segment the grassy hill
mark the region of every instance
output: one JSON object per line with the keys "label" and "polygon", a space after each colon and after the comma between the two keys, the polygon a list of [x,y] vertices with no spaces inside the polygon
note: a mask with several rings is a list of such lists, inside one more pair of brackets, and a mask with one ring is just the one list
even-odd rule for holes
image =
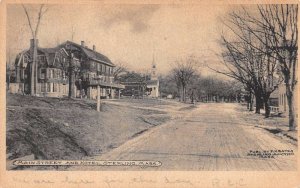
{"label": "grassy hill", "polygon": [[154,126],[159,125],[169,120],[169,115],[160,111],[133,108],[126,106],[102,103],[100,114],[96,109],[96,105],[94,101],[86,100],[79,100],[64,98],[45,98],[7,94],[7,124],[6,128],[7,132],[7,157],[9,160],[33,154],[35,159],[80,159],[86,156],[98,155],[119,146],[122,143]]}

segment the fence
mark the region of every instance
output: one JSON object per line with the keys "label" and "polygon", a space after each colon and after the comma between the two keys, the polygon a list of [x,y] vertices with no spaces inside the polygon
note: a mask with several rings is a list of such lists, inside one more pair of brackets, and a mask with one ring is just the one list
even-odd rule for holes
{"label": "fence", "polygon": [[270,111],[275,113],[279,113],[280,111],[279,112],[279,107],[274,106],[270,106]]}

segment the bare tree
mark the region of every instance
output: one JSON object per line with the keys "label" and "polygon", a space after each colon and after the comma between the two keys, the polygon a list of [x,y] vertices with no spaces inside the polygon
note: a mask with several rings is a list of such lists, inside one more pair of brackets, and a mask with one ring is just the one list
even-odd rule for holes
{"label": "bare tree", "polygon": [[124,74],[128,71],[128,69],[125,63],[123,62],[117,62],[113,72],[114,79],[115,81],[119,81],[120,76]]}
{"label": "bare tree", "polygon": [[35,95],[36,94],[37,84],[37,69],[38,67],[36,61],[37,63],[37,39],[41,21],[44,14],[47,12],[48,8],[44,8],[46,7],[42,4],[39,9],[36,26],[34,27],[29,15],[28,10],[25,6],[25,5],[22,4],[22,6],[25,12],[30,30],[32,35],[33,49],[31,49],[32,57],[32,61],[30,69],[31,74],[30,81],[30,89],[31,95]]}
{"label": "bare tree", "polygon": [[178,88],[180,88],[180,100],[184,102],[186,101],[186,91],[187,87],[190,83],[193,76],[196,73],[197,69],[197,60],[193,57],[191,56],[187,58],[187,59],[179,61],[176,62],[172,71],[173,76]]}
{"label": "bare tree", "polygon": [[284,78],[284,82],[286,87],[286,93],[289,109],[289,129],[294,131],[296,126],[295,117],[294,105],[295,103],[294,98],[295,88],[297,81],[296,76],[297,72],[296,71],[298,44],[298,29],[297,25],[298,19],[298,5],[269,5],[267,6],[258,6],[258,8],[262,18],[264,19],[263,22],[256,22],[260,25],[266,28],[266,35],[267,41],[266,45],[268,45],[270,49],[278,61]]}
{"label": "bare tree", "polygon": [[[266,21],[264,16],[260,13],[260,17],[256,15],[250,15],[244,7],[242,12],[233,12],[229,14],[229,19],[224,23],[234,36],[234,40],[228,41],[223,35],[222,39],[228,51],[229,51],[228,56],[231,56],[231,67],[226,66],[230,71],[230,76],[234,77],[244,83],[246,90],[251,90],[254,92],[256,99],[256,113],[260,113],[258,108],[260,100],[262,100],[266,111],[265,116],[269,118],[270,112],[269,104],[268,104],[271,93],[276,89],[277,89],[283,78],[282,74],[278,74],[278,69],[281,67],[278,56],[274,53],[274,49],[278,49],[278,47],[274,47],[273,43],[270,39],[270,33],[273,29],[264,25]],[[262,13],[262,6],[258,6],[258,12]],[[233,66],[237,69],[232,69]]]}
{"label": "bare tree", "polygon": [[232,78],[238,81],[244,85],[245,90],[250,91],[255,94],[256,100],[256,108],[255,113],[260,113],[260,109],[262,101],[261,100],[261,92],[257,86],[254,82],[254,77],[256,77],[255,71],[251,68],[251,63],[247,61],[244,56],[244,50],[245,50],[241,44],[241,42],[229,42],[223,35],[222,37],[222,43],[225,48],[224,52],[222,53],[223,61],[221,61],[225,66],[225,70],[217,70],[212,68],[208,66],[208,67],[218,73],[220,73]]}
{"label": "bare tree", "polygon": [[295,130],[296,124],[295,120],[294,101],[295,96],[294,95],[297,82],[296,73],[298,44],[298,29],[297,25],[298,19],[298,4],[279,4],[277,5],[258,5],[257,10],[259,16],[251,14],[244,7],[242,13],[234,13],[233,15],[239,20],[238,24],[240,28],[249,32],[266,47],[264,48],[259,48],[253,45],[242,36],[236,33],[239,38],[250,45],[257,50],[269,55],[276,60],[280,67],[280,71],[284,79],[289,110],[289,130]]}

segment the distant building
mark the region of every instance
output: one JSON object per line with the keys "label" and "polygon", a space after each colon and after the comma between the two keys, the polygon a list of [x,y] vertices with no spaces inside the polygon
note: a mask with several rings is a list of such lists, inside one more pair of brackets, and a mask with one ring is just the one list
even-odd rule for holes
{"label": "distant building", "polygon": [[[288,112],[289,110],[287,98],[286,93],[286,86],[284,82],[282,82],[276,90],[271,94],[270,99],[272,101],[277,101],[277,105],[271,104],[271,106],[278,106],[279,108],[279,112],[283,113],[283,115],[288,116],[289,112]],[[295,110],[296,118],[298,117],[298,107],[297,103],[298,95],[298,84],[297,82],[294,91],[294,106]],[[295,71],[297,74],[298,66],[298,62],[296,62],[296,71]],[[296,76],[296,80],[298,80],[297,75]]]}
{"label": "distant building", "polygon": [[[73,42],[67,41],[53,48],[37,48],[37,77],[36,94],[37,96],[58,97],[68,96],[69,90],[69,76],[72,80],[72,86],[73,90],[72,97],[86,97],[92,99],[96,99],[97,91],[97,85],[100,84],[101,88],[101,96],[107,98],[114,98],[125,86],[114,83],[113,70],[115,66],[107,57],[97,52],[95,46],[91,49],[87,47],[83,41],[79,45]],[[16,74],[15,83],[10,84],[10,91],[13,93],[17,93],[30,94],[31,73],[30,68],[32,60],[33,40],[31,40],[30,49],[24,51],[18,54],[15,63],[15,68]],[[70,69],[72,69],[72,75]]]}
{"label": "distant building", "polygon": [[155,98],[159,97],[159,81],[157,77],[156,70],[156,65],[154,60],[154,56],[153,59],[151,73],[150,80],[147,80],[147,92],[149,97],[153,97]]}
{"label": "distant building", "polygon": [[269,105],[271,106],[278,107],[279,105],[279,96],[278,98],[279,94],[279,89],[276,89],[276,90],[272,92],[269,98]]}
{"label": "distant building", "polygon": [[132,72],[127,72],[127,74],[122,76],[121,81],[122,85],[126,86],[125,87],[125,88],[122,92],[122,96],[130,96],[135,98],[148,97],[155,98],[159,97],[159,81],[156,74],[156,66],[153,59],[152,67],[151,70],[151,74],[143,74]]}
{"label": "distant building", "polygon": [[146,82],[140,81],[134,81],[136,82],[132,81],[134,82],[123,82],[121,83],[125,85],[125,89],[122,92],[122,96],[124,96],[136,98],[142,98],[145,94]]}
{"label": "distant building", "polygon": [[[287,111],[289,110],[287,98],[286,93],[286,87],[284,83],[283,83],[279,85],[278,93],[278,97],[279,111],[283,113],[283,114],[287,116],[289,112]],[[298,84],[297,84],[295,89],[294,98],[294,103],[296,117],[298,117],[298,107],[297,103],[298,95]]]}

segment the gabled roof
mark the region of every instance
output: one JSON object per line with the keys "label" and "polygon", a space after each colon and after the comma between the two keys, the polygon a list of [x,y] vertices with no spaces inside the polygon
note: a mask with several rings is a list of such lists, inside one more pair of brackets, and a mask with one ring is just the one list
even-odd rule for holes
{"label": "gabled roof", "polygon": [[[55,54],[57,52],[64,46],[67,44],[69,44],[73,45],[78,48],[81,49],[84,54],[89,58],[95,61],[103,63],[111,66],[115,66],[110,60],[109,58],[102,54],[93,50],[75,43],[70,41],[67,41],[56,47],[52,48],[42,48],[38,47],[37,50],[45,54],[47,61],[48,65],[52,65],[54,64]],[[19,56],[29,51],[29,49],[27,50],[25,50],[20,53]]]}
{"label": "gabled roof", "polygon": [[46,57],[48,65],[54,65],[55,53],[60,49],[57,47],[53,48],[38,48],[38,50],[44,53]]}
{"label": "gabled roof", "polygon": [[58,48],[56,47],[54,48],[39,48],[37,49],[45,53],[49,54],[57,52]]}
{"label": "gabled roof", "polygon": [[66,45],[64,44],[68,43],[77,47],[78,48],[79,48],[85,53],[87,57],[93,60],[106,64],[111,66],[115,66],[110,60],[109,58],[102,54],[89,48],[76,43],[69,41],[67,41],[60,45]]}

